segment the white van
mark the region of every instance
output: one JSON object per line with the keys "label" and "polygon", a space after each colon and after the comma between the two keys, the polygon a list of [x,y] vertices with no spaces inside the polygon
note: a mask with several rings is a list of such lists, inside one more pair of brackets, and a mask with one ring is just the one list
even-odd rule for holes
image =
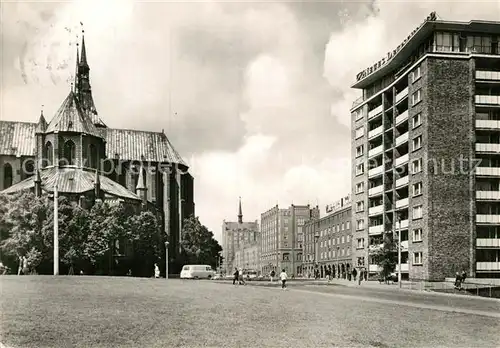
{"label": "white van", "polygon": [[215,275],[215,271],[208,265],[184,265],[181,271],[180,276],[181,279],[212,279]]}

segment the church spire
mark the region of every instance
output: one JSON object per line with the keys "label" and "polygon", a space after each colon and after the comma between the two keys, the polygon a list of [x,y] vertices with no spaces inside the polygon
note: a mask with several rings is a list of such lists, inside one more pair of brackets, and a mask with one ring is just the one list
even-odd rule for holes
{"label": "church spire", "polygon": [[243,217],[242,210],[241,201],[241,197],[239,197],[239,208],[238,219],[238,223],[243,223]]}
{"label": "church spire", "polygon": [[82,28],[82,43],[81,56],[80,65],[88,67],[86,51],[85,40],[84,34],[84,30]]}
{"label": "church spire", "polygon": [[76,49],[77,53],[76,58],[75,78],[74,85],[74,92],[76,93],[78,85],[78,72],[80,59],[79,56],[79,44],[77,41],[76,45]]}

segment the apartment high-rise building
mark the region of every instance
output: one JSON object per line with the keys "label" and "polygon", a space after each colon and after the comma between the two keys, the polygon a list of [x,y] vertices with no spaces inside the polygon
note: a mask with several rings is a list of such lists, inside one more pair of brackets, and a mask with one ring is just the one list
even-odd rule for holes
{"label": "apartment high-rise building", "polygon": [[296,276],[303,273],[302,265],[303,259],[303,227],[306,222],[313,217],[319,217],[319,210],[317,207],[311,209],[309,205],[292,205],[288,208],[284,209],[280,209],[278,205],[261,214],[261,265],[263,274],[268,274],[273,270],[278,273],[284,268],[289,276]]}
{"label": "apartment high-rise building", "polygon": [[250,222],[244,222],[243,218],[241,202],[241,197],[239,201],[238,219],[236,222],[226,221],[224,219],[222,226],[222,237],[223,259],[222,268],[226,274],[232,274],[236,265],[235,261],[236,251],[241,249],[246,245],[258,243],[259,224],[257,220]]}
{"label": "apartment high-rise building", "polygon": [[[363,96],[352,105],[352,204],[353,244],[365,239],[365,247],[354,250],[353,260],[360,264],[364,262],[373,275],[378,269],[371,256],[383,241],[383,235],[394,236],[401,232],[403,278],[439,280],[464,270],[474,277],[500,277],[500,22],[473,20],[469,22],[440,21],[433,13],[396,48],[379,61],[358,74],[352,87],[363,91]],[[476,159],[480,160],[479,166],[475,168]]]}
{"label": "apartment high-rise building", "polygon": [[351,205],[350,194],[337,201],[333,204],[326,206],[326,216],[309,220],[304,227],[304,264],[303,262],[304,275],[313,277],[317,270],[322,278],[326,275],[328,269],[334,277],[341,278],[345,278],[352,269],[352,250],[356,247],[352,245],[351,220]]}

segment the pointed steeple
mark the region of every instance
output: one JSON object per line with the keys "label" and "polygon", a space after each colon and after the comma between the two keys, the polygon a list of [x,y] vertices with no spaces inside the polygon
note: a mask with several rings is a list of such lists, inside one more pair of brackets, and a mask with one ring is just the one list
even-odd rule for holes
{"label": "pointed steeple", "polygon": [[142,203],[145,204],[147,203],[147,189],[145,185],[144,176],[144,169],[142,165],[141,165],[139,173],[138,180],[136,188],[136,194],[142,199]]}
{"label": "pointed steeple", "polygon": [[78,72],[80,60],[79,55],[79,44],[77,41],[76,46],[76,61],[75,74],[74,89],[75,93],[78,86]]}
{"label": "pointed steeple", "polygon": [[243,218],[241,202],[241,197],[239,197],[239,208],[238,219],[238,223],[242,224],[243,222]]}
{"label": "pointed steeple", "polygon": [[82,30],[82,44],[81,55],[81,59],[79,65],[83,66],[87,66],[88,67],[86,52],[85,40],[84,35],[84,30]]}
{"label": "pointed steeple", "polygon": [[43,111],[43,107],[40,114],[40,117],[35,130],[35,134],[37,134],[44,133],[46,130],[48,125],[46,119],[44,118]]}

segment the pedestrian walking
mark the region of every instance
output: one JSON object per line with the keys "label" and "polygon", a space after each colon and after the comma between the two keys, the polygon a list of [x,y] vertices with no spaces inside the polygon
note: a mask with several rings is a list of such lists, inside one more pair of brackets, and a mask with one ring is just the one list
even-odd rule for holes
{"label": "pedestrian walking", "polygon": [[458,273],[460,272],[456,272],[455,287],[455,289],[462,290],[461,284],[462,280],[462,276]]}
{"label": "pedestrian walking", "polygon": [[357,271],[355,267],[352,271],[352,275],[355,282],[356,281]]}
{"label": "pedestrian walking", "polygon": [[273,278],[275,277],[275,271],[273,270],[271,270],[270,275],[270,281],[273,282]]}
{"label": "pedestrian walking", "polygon": [[236,285],[237,280],[238,282],[239,276],[239,272],[237,268],[235,268],[235,272],[233,274],[233,285]]}
{"label": "pedestrian walking", "polygon": [[358,285],[360,285],[362,281],[364,273],[363,269],[360,269],[360,273],[358,279]]}
{"label": "pedestrian walking", "polygon": [[158,266],[155,262],[154,267],[154,276],[155,278],[159,278],[160,276],[160,271]]}
{"label": "pedestrian walking", "polygon": [[461,283],[464,284],[467,277],[467,274],[465,270],[463,270],[461,276],[462,280],[461,278]]}
{"label": "pedestrian walking", "polygon": [[280,273],[280,277],[282,284],[282,289],[285,290],[286,290],[287,273],[286,273],[285,269],[282,269],[282,272]]}
{"label": "pedestrian walking", "polygon": [[242,268],[239,268],[238,273],[238,278],[239,284],[241,284],[246,285],[246,283],[243,276],[243,272]]}

